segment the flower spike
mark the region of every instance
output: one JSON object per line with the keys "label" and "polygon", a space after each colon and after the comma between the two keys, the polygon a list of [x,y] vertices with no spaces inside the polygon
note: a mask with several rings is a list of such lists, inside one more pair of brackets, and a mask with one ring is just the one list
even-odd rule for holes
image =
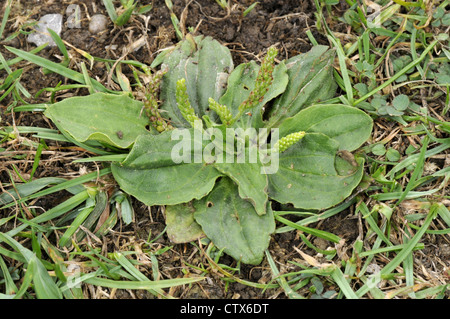
{"label": "flower spike", "polygon": [[190,104],[186,86],[185,79],[184,78],[177,81],[176,90],[176,99],[178,107],[182,115],[187,122],[193,127],[196,120],[200,119],[196,116],[195,111]]}
{"label": "flower spike", "polygon": [[275,143],[274,148],[274,149],[280,153],[285,151],[290,147],[295,144],[299,141],[304,137],[306,133],[303,131],[298,132],[292,133],[282,138]]}
{"label": "flower spike", "polygon": [[233,118],[233,116],[231,112],[227,107],[226,105],[222,105],[217,102],[212,98],[209,98],[209,108],[216,112],[218,115],[223,124],[230,125],[231,122]]}

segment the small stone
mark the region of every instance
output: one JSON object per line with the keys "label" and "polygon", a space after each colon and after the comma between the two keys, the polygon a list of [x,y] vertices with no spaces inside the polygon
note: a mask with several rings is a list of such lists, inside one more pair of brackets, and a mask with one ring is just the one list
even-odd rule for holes
{"label": "small stone", "polygon": [[115,45],[109,45],[105,46],[105,49],[116,50],[117,50],[118,46],[119,45],[113,44]]}
{"label": "small stone", "polygon": [[89,31],[93,34],[97,34],[105,30],[106,30],[108,21],[107,17],[101,14],[96,14],[91,17],[91,20],[89,26]]}
{"label": "small stone", "polygon": [[79,5],[75,4],[71,4],[67,7],[66,11],[67,19],[67,27],[70,28],[81,28],[81,10]]}
{"label": "small stone", "polygon": [[60,14],[48,14],[41,17],[41,18],[36,26],[36,31],[28,36],[27,41],[33,43],[37,46],[44,45],[42,44],[48,43],[48,46],[57,46],[48,32],[47,29],[53,30],[58,36],[61,34],[62,26],[62,22],[63,16]]}

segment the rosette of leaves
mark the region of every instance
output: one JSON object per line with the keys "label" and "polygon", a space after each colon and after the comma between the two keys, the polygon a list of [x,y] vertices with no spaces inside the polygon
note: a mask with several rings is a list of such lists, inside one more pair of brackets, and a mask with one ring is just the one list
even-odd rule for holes
{"label": "rosette of leaves", "polygon": [[[176,242],[188,242],[205,235],[219,248],[244,263],[260,264],[275,226],[271,202],[288,203],[303,209],[324,209],[342,202],[359,183],[363,174],[363,161],[360,157],[350,161],[338,156],[339,151],[353,152],[370,136],[372,125],[371,118],[357,108],[341,105],[313,105],[335,95],[336,85],[333,78],[334,51],[322,46],[315,47],[310,51],[274,65],[273,60],[261,65],[253,61],[234,68],[229,51],[211,38],[196,37],[182,41],[177,48],[166,54],[162,60],[162,67],[166,72],[162,80],[161,93],[163,115],[177,128],[186,128],[191,151],[186,158],[192,160],[175,164],[171,158],[171,152],[180,141],[173,138],[173,130],[157,135],[144,135],[139,137],[125,162],[113,164],[113,174],[123,190],[149,205],[165,205],[169,238]],[[214,144],[211,140],[202,140],[205,130],[213,128],[224,131],[226,127],[279,129],[280,138],[296,132],[305,132],[304,137],[279,154],[279,170],[272,174],[264,174],[265,164],[258,160],[253,164],[249,161],[237,162],[236,155],[231,163],[219,159],[194,161],[196,149],[201,151]],[[202,120],[200,128],[192,128],[193,113]],[[177,101],[177,94],[188,98],[186,102]],[[185,83],[185,89],[177,93],[181,83]]]}
{"label": "rosette of leaves", "polygon": [[[334,97],[337,86],[332,75],[335,52],[324,46],[314,46],[312,50],[275,64],[276,49],[270,48],[262,63],[252,61],[235,67],[228,49],[210,37],[188,36],[175,47],[164,52],[156,59],[164,72],[161,82],[159,114],[176,129],[163,131],[141,131],[149,124],[142,116],[142,105],[131,103],[108,103],[108,108],[90,105],[91,118],[98,110],[111,113],[109,118],[101,114],[106,121],[118,123],[99,124],[92,120],[87,123],[73,119],[67,120],[63,101],[50,106],[46,113],[67,135],[83,140],[100,138],[101,142],[108,142],[128,153],[123,161],[112,163],[112,174],[122,190],[148,205],[165,205],[168,236],[176,243],[189,242],[206,235],[219,249],[244,263],[257,264],[261,262],[275,228],[275,224],[272,208],[275,203],[290,204],[299,209],[322,210],[338,204],[347,198],[361,181],[363,174],[363,159],[352,155],[371,135],[372,120],[365,112],[351,106],[317,103]],[[279,140],[275,140],[273,135],[233,137],[231,141],[219,142],[215,134],[221,133],[225,136],[228,128],[252,132],[278,132]],[[256,161],[247,158],[255,137],[267,148],[257,148]],[[274,171],[268,170],[274,162],[265,160],[275,151],[278,156],[278,168]],[[123,109],[127,110],[127,119],[131,119],[128,130],[120,114]],[[182,154],[181,159],[174,161],[172,153]],[[120,136],[110,127],[120,127]],[[107,94],[97,93],[98,102]],[[74,121],[76,130],[72,132],[70,121]]]}

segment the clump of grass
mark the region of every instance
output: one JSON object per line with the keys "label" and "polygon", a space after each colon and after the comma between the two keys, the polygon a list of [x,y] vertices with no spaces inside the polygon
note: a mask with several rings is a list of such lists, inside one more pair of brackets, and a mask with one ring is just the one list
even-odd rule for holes
{"label": "clump of grass", "polygon": [[[118,224],[131,225],[135,219],[132,199],[120,192],[108,178],[111,169],[106,167],[72,178],[43,176],[36,178],[36,173],[49,156],[61,150],[50,147],[50,142],[66,143],[71,150],[94,157],[82,160],[80,155],[75,156],[79,163],[97,160],[120,161],[123,156],[104,149],[102,145],[77,142],[57,130],[44,128],[9,125],[0,128],[1,152],[0,159],[8,167],[2,171],[0,202],[0,298],[83,298],[89,295],[83,287],[89,285],[110,288],[110,297],[118,289],[144,290],[160,298],[173,298],[167,290],[177,286],[189,287],[209,276],[219,276],[227,288],[233,281],[264,292],[281,290],[288,298],[448,298],[448,264],[441,260],[433,271],[437,278],[430,278],[416,258],[432,258],[423,251],[432,242],[449,242],[450,220],[448,187],[449,175],[447,159],[450,146],[448,65],[450,57],[447,19],[442,11],[450,2],[444,1],[433,9],[425,7],[423,1],[413,2],[396,1],[388,6],[363,6],[352,0],[346,1],[349,8],[341,18],[335,14],[334,6],[339,2],[316,0],[316,27],[326,35],[338,58],[335,75],[341,89],[340,95],[327,102],[342,103],[363,109],[374,118],[376,125],[372,138],[359,152],[366,160],[366,177],[355,194],[344,203],[324,211],[294,211],[287,206],[274,212],[278,224],[277,235],[293,231],[300,243],[292,249],[296,255],[283,256],[276,250],[267,250],[264,265],[266,282],[254,282],[240,278],[240,263],[230,265],[222,262],[223,253],[207,242],[192,243],[200,260],[194,265],[184,260],[183,269],[184,278],[162,280],[157,257],[168,253],[173,247],[153,245],[158,236],[139,243],[130,240],[119,252],[103,252],[110,230]],[[110,90],[89,75],[85,66],[76,71],[68,67],[69,56],[64,41],[52,34],[64,59],[61,63],[51,62],[36,55],[43,47],[28,52],[8,47],[18,57],[7,61],[0,53],[0,68],[2,79],[0,101],[10,101],[7,112],[43,112],[47,105],[30,105],[25,101],[33,98],[20,81],[25,69],[14,68],[22,60],[29,61],[76,83],[42,89],[37,95],[50,92],[49,103],[53,103],[58,92],[83,88],[90,92],[131,93],[139,84],[138,80],[133,88],[121,79],[121,65],[132,67],[137,78],[148,76],[150,67],[138,61],[116,61],[101,59],[85,54],[85,60],[105,63],[110,68],[116,67],[116,83],[124,92]],[[320,227],[326,221],[346,213],[358,220],[357,238],[351,242],[341,235]],[[61,194],[67,195],[59,204],[42,213],[36,202],[47,196]],[[353,37],[345,37],[332,29],[335,22],[348,26]],[[9,0],[0,27],[1,39],[9,18],[11,1]],[[151,269],[139,257],[144,255],[150,259]],[[312,44],[318,44],[310,31],[308,35]],[[27,165],[27,175],[19,168],[21,164]],[[179,27],[179,21],[172,15],[174,26]],[[172,1],[166,1],[170,10]]]}
{"label": "clump of grass", "polygon": [[[317,27],[322,29],[337,52],[339,62],[335,73],[343,94],[333,100],[363,109],[373,116],[377,127],[370,143],[361,150],[368,162],[366,191],[355,197],[355,215],[361,219],[359,238],[353,245],[353,252],[348,260],[340,260],[345,266],[341,274],[336,263],[326,265],[301,252],[306,264],[318,269],[328,269],[320,275],[337,284],[340,290],[333,298],[395,298],[442,298],[449,293],[445,278],[448,274],[448,268],[440,269],[440,284],[432,284],[419,276],[420,266],[415,263],[415,257],[433,236],[443,236],[442,240],[448,240],[450,221],[447,207],[448,167],[440,158],[445,158],[450,144],[446,127],[448,122],[449,83],[437,71],[450,63],[447,53],[448,37],[436,28],[434,35],[425,31],[425,27],[438,24],[429,19],[430,14],[422,4],[415,5],[399,2],[383,7],[373,4],[380,9],[378,21],[370,20],[371,7],[361,7],[354,1],[347,1],[350,8],[343,17],[333,17],[333,5],[338,3],[327,1],[316,1],[317,13]],[[333,30],[324,19],[327,14],[335,21],[340,20],[351,27],[354,43]],[[297,228],[305,233],[308,229],[298,228],[318,220],[318,214],[293,223],[280,217],[276,218],[285,224],[279,231]],[[337,250],[322,251],[301,235],[302,244],[327,260],[334,260],[341,245],[335,246]],[[305,278],[291,272],[283,277]],[[449,4],[445,2],[433,10],[437,12]],[[284,286],[287,295],[293,285]],[[377,42],[377,36],[383,36],[383,43]],[[392,238],[397,238],[396,244],[392,243]]]}

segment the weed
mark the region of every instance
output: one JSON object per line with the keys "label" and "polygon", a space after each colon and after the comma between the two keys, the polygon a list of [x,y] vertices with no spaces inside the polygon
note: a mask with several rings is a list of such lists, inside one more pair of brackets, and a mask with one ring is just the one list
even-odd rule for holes
{"label": "weed", "polygon": [[[82,285],[142,290],[163,298],[173,298],[165,289],[194,284],[217,272],[228,288],[233,281],[264,291],[278,287],[290,298],[445,298],[448,294],[448,264],[440,259],[431,277],[415,257],[429,258],[424,251],[449,240],[450,214],[448,210],[449,88],[449,64],[447,0],[431,8],[426,1],[363,2],[347,0],[348,10],[339,18],[334,10],[340,1],[316,1],[316,28],[327,36],[331,49],[320,46],[310,31],[306,34],[314,45],[312,51],[275,63],[274,47],[269,50],[261,66],[253,61],[234,66],[227,49],[212,39],[184,34],[170,2],[166,0],[180,44],[165,51],[149,66],[137,61],[117,61],[101,59],[82,53],[87,62],[76,71],[70,67],[70,52],[58,35],[52,35],[62,55],[60,64],[36,55],[43,47],[28,52],[8,47],[17,57],[9,60],[0,54],[1,101],[11,101],[6,112],[43,112],[57,126],[57,130],[12,125],[0,128],[1,159],[7,161],[6,180],[2,180],[0,231],[0,276],[3,298],[83,298]],[[237,148],[233,148],[233,164],[219,162],[217,156],[228,147],[216,137],[230,129],[263,129],[279,129],[279,166],[283,174],[259,174],[264,163],[237,162]],[[164,205],[167,229],[145,243],[134,241],[125,243],[119,252],[106,253],[96,246],[117,225],[133,225],[136,220],[135,198],[154,208]],[[55,151],[55,142],[88,156],[75,162],[96,165],[98,169],[75,178],[37,177],[38,171]],[[183,279],[162,279],[157,257],[171,252],[172,247],[154,245],[164,233],[176,242],[188,242],[206,259],[197,265],[183,260]],[[16,66],[24,59],[73,82],[40,89],[37,96],[50,91],[48,104],[27,104],[32,97],[21,81],[27,69]],[[193,152],[197,145],[208,161],[174,164],[171,152],[176,144],[170,134],[184,128],[192,135],[201,131],[202,141],[188,140]],[[272,237],[293,231],[299,243],[294,246],[296,258],[283,263],[269,245]],[[320,226],[345,212],[358,221],[358,237],[349,243],[346,236]],[[121,91],[108,89],[90,75],[87,65],[100,61],[116,71],[114,79]],[[120,1],[123,8],[116,10],[110,1],[103,1],[116,25],[131,23],[131,14],[141,12],[136,1]],[[241,278],[242,263],[263,264],[272,277],[257,283]],[[46,211],[39,211],[37,201],[59,194],[67,195]],[[248,150],[255,135],[237,136],[228,144]],[[89,95],[56,100],[57,92],[86,88]],[[336,23],[344,23],[353,37],[345,37],[332,29]],[[0,26],[0,39],[10,18],[10,0]],[[130,84],[121,67],[132,67],[136,83]],[[270,155],[277,141],[266,138],[265,157]],[[232,265],[223,262],[225,253],[237,259]],[[143,267],[146,258],[151,262],[151,270]],[[27,162],[26,174],[18,164]],[[351,181],[341,179],[342,175],[352,177]],[[16,36],[27,28],[22,25]],[[230,4],[217,0],[220,6]],[[138,90],[144,94],[135,99]],[[316,160],[303,160],[313,155]]]}

